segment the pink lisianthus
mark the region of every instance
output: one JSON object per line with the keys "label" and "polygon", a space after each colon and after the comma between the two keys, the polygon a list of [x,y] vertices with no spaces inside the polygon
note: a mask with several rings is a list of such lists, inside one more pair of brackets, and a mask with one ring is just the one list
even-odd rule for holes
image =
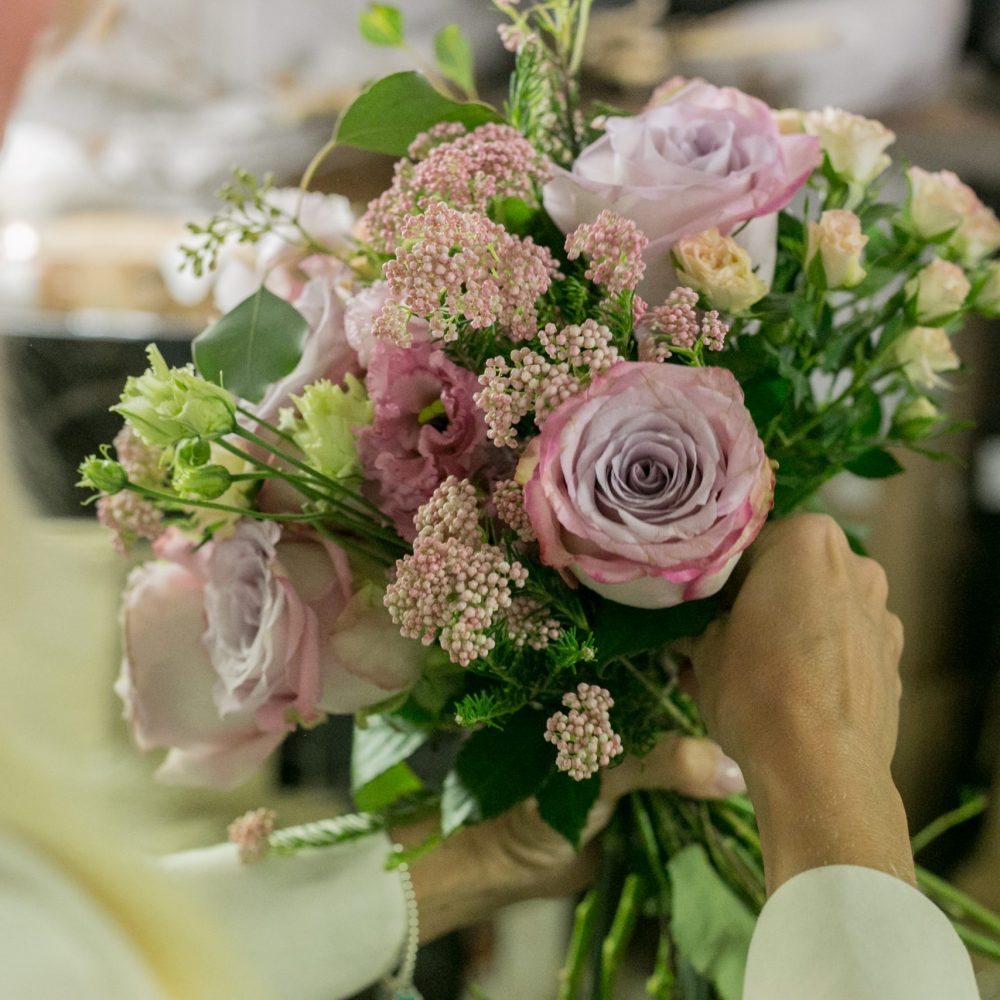
{"label": "pink lisianthus", "polygon": [[525,507],[539,541],[542,562],[576,576],[584,585],[617,602],[644,608],[666,607],[713,594],[721,588],[738,559],[761,529],[772,503],[774,476],[735,377],[727,370],[652,363],[622,363],[595,379],[585,391],[569,399],[547,420],[522,461],[519,478],[529,477],[524,487]]}
{"label": "pink lisianthus", "polygon": [[[142,749],[169,748],[158,776],[169,782],[229,787],[247,779],[297,725],[320,722],[325,713],[349,713],[377,703],[412,684],[419,671],[419,646],[399,638],[383,608],[374,606],[362,588],[355,594],[349,562],[340,547],[307,534],[283,534],[275,524],[244,520],[230,537],[195,549],[175,530],[168,531],[155,545],[160,559],[134,570],[125,593],[122,615],[124,658],[116,688],[136,742]],[[360,628],[365,640],[358,644],[351,636]],[[380,617],[380,632],[370,621],[373,615]]]}
{"label": "pink lisianthus", "polygon": [[502,460],[502,454],[488,441],[486,423],[473,398],[479,386],[476,374],[453,363],[439,347],[427,340],[404,348],[388,342],[379,342],[373,352],[367,378],[368,392],[374,406],[374,424],[357,432],[358,451],[372,500],[393,519],[401,536],[410,541],[415,537],[414,514],[449,475],[462,479],[474,478]]}
{"label": "pink lisianthus", "polygon": [[[615,117],[608,119],[605,135],[583,150],[570,170],[553,167],[554,176],[544,187],[544,206],[561,230],[568,234],[582,224],[592,223],[605,208],[638,224],[650,241],[643,256],[649,265],[662,261],[679,239],[716,227],[726,235],[743,222],[772,214],[785,206],[822,160],[819,140],[804,134],[781,135],[768,105],[733,88],[720,88],[695,80],[671,90],[666,98],[635,117]],[[774,224],[754,234],[754,246],[746,246],[755,264],[767,271],[773,264]]]}

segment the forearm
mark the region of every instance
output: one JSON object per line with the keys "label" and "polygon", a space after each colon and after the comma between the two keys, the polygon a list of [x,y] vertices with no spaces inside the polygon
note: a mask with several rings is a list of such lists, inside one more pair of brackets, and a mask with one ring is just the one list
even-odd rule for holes
{"label": "forearm", "polygon": [[839,768],[826,761],[822,767],[811,768],[804,759],[791,767],[748,775],[749,791],[757,812],[763,850],[768,894],[800,872],[829,865],[854,865],[883,871],[913,885],[915,876],[906,817],[901,799],[888,770],[861,767]]}

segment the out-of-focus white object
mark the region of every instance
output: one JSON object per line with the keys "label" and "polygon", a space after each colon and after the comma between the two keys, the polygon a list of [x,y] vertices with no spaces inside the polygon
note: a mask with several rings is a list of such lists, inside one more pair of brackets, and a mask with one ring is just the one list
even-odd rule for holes
{"label": "out-of-focus white object", "polygon": [[[0,214],[28,199],[35,214],[106,204],[166,208],[188,207],[193,199],[208,199],[234,165],[282,176],[299,172],[329,135],[334,114],[368,81],[392,71],[414,68],[413,55],[364,42],[356,25],[366,0],[287,0],[280,4],[257,0],[117,0],[97,30],[84,31],[53,58],[40,64],[28,84],[14,119],[13,144],[0,161]],[[408,40],[413,49],[429,57],[435,32],[450,21],[460,24],[484,62],[505,57],[495,33],[497,14],[488,4],[445,0],[396,0],[406,19]]]}

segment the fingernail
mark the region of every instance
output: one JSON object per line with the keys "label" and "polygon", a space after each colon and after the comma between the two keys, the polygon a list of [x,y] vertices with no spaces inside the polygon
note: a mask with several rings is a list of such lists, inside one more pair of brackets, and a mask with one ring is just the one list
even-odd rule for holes
{"label": "fingernail", "polygon": [[747,791],[744,777],[738,763],[722,753],[716,768],[715,784],[720,792],[726,795]]}

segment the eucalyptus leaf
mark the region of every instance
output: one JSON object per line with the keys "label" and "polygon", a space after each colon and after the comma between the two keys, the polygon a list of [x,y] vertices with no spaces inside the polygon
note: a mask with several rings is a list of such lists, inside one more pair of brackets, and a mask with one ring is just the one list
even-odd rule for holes
{"label": "eucalyptus leaf", "polygon": [[600,772],[583,781],[572,780],[566,773],[557,771],[548,778],[536,794],[541,818],[570,842],[574,848],[579,849],[581,836],[590,811],[600,792],[601,783]]}
{"label": "eucalyptus leaf", "polygon": [[487,122],[502,122],[502,118],[496,110],[483,103],[454,101],[437,91],[421,73],[406,71],[388,76],[376,82],[355,99],[339,119],[336,135],[337,144],[395,156],[404,156],[415,137],[440,122],[459,122],[472,129]]}
{"label": "eucalyptus leaf", "polygon": [[400,762],[355,790],[353,795],[356,807],[363,812],[377,813],[383,811],[405,796],[422,790],[423,784],[409,766],[404,762]]}
{"label": "eucalyptus leaf", "polygon": [[671,931],[678,950],[698,973],[712,981],[722,1000],[740,1000],[747,954],[755,923],[755,917],[728,886],[712,865],[702,845],[692,844],[675,854],[667,865],[671,886]]}
{"label": "eucalyptus leaf", "polygon": [[477,799],[483,819],[495,816],[535,794],[553,771],[556,757],[554,748],[545,741],[546,717],[543,712],[533,709],[524,709],[506,720],[503,729],[487,728],[474,732],[459,752],[455,769],[463,784]]}
{"label": "eucalyptus leaf", "polygon": [[308,321],[291,305],[262,286],[210,326],[192,342],[192,355],[197,369],[204,378],[221,385],[244,400],[260,402],[269,386],[288,375],[298,364],[309,329]]}
{"label": "eucalyptus leaf", "polygon": [[440,30],[434,39],[434,50],[437,67],[444,77],[457,85],[465,94],[474,95],[475,91],[473,53],[470,45],[457,24],[450,24]]}
{"label": "eucalyptus leaf", "polygon": [[359,28],[363,37],[372,44],[388,47],[401,47],[405,44],[403,15],[396,7],[378,3],[371,3],[359,16]]}
{"label": "eucalyptus leaf", "polygon": [[715,616],[716,602],[713,597],[684,603],[670,608],[649,610],[627,606],[607,600],[602,601],[595,615],[593,628],[599,662],[605,663],[618,657],[660,648],[669,642],[681,637],[700,635]]}
{"label": "eucalyptus leaf", "polygon": [[364,726],[355,726],[352,745],[351,766],[351,787],[355,792],[367,785],[381,774],[411,756],[430,736],[429,730],[418,728],[384,716],[373,716],[368,718]]}

